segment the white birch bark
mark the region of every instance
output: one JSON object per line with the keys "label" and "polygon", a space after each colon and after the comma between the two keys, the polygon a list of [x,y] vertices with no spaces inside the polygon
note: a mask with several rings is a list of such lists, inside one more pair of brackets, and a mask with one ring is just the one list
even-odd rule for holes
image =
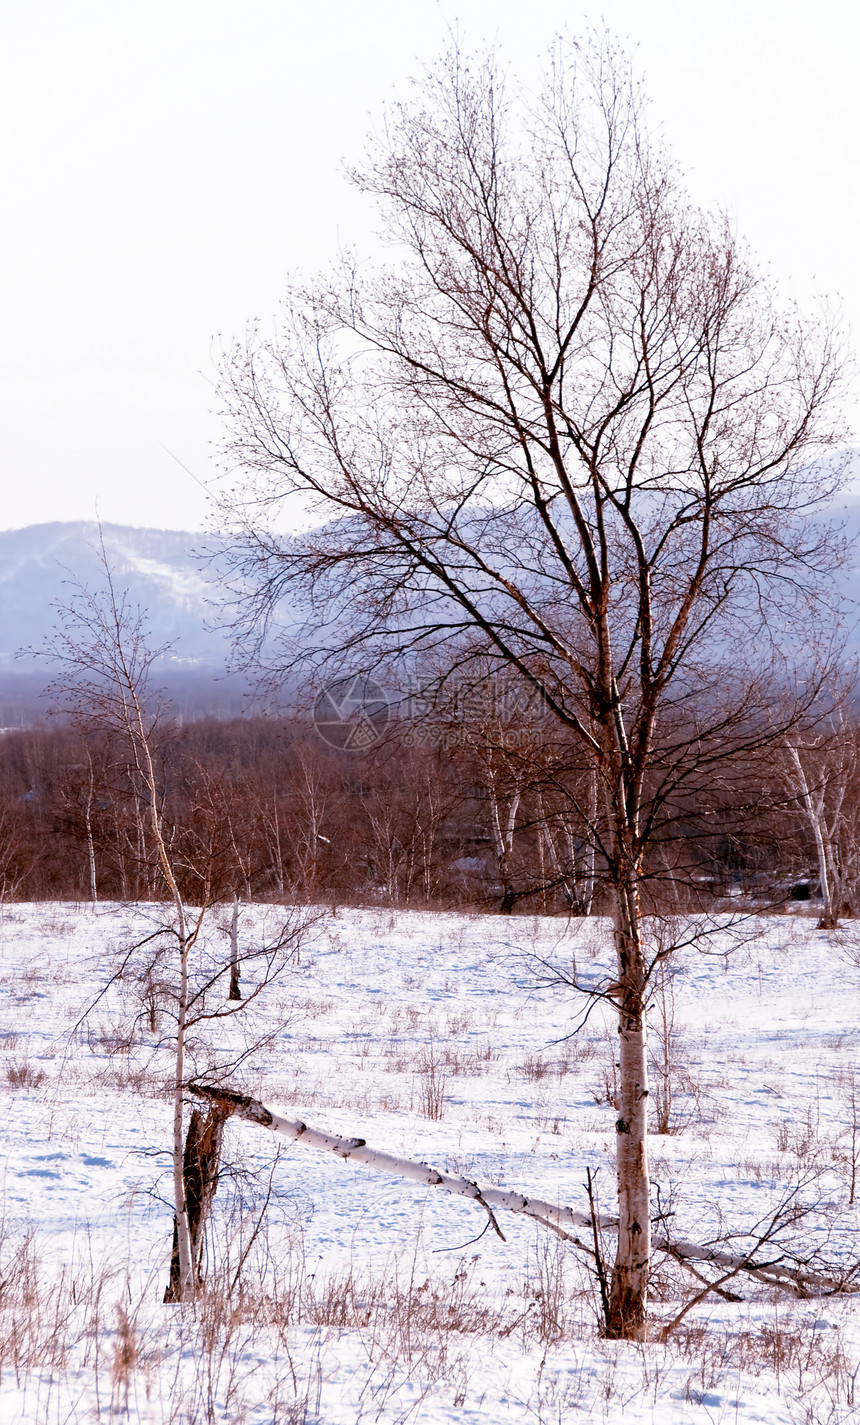
{"label": "white birch bark", "polygon": [[595,846],[598,800],[598,781],[596,769],[592,766],[589,771],[589,783],[586,842],[584,856],[583,892],[581,896],[582,912],[586,916],[590,915],[596,885],[596,855]]}
{"label": "white birch bark", "polygon": [[506,814],[503,818],[500,798],[496,790],[495,777],[491,769],[488,781],[488,797],[490,805],[490,827],[500,875],[503,887],[503,904],[508,910],[513,903],[513,888],[511,883],[509,861],[512,854],[517,812],[519,807],[520,797],[519,792],[513,792],[508,802]]}
{"label": "white birch bark", "polygon": [[829,927],[835,924],[833,909],[827,840],[823,817],[824,790],[820,791],[817,797],[813,798],[799,754],[795,746],[788,744],[788,751],[794,765],[803,802],[815,841],[823,906],[822,911],[822,924]]}
{"label": "white birch bark", "polygon": [[615,939],[618,962],[619,1002],[619,1091],[616,1145],[619,1210],[618,1249],[611,1282],[611,1334],[631,1339],[644,1338],[646,1297],[651,1251],[650,1189],[648,1153],[648,1093],[647,1031],[644,1000],[646,970],[636,885],[631,876],[627,886],[616,891]]}
{"label": "white birch bark", "polygon": [[230,933],[230,981],[228,995],[229,1000],[242,1000],[239,979],[238,928],[239,903],[238,895],[234,893],[232,911]]}
{"label": "white birch bark", "polygon": [[188,956],[194,937],[190,932],[184,905],[165,842],[158,810],[157,782],[143,711],[133,677],[127,676],[125,683],[129,699],[128,725],[133,737],[139,768],[148,791],[151,827],[161,869],[174,905],[180,951],[180,980],[178,1000],[173,1093],[173,1171],[174,1199],[180,1272],[180,1300],[193,1298],[195,1282],[184,1178],[183,1097],[185,1084],[184,1059],[188,1009]]}
{"label": "white birch bark", "polygon": [[277,790],[272,796],[272,813],[271,824],[273,840],[273,860],[276,883],[279,895],[283,899],[285,891],[283,856],[280,829],[280,823]]}
{"label": "white birch bark", "polygon": [[91,755],[88,750],[87,755],[89,773],[85,811],[85,821],[88,855],[91,903],[95,907],[98,901],[97,881],[94,842],[92,826],[92,809],[94,797],[94,775]]}

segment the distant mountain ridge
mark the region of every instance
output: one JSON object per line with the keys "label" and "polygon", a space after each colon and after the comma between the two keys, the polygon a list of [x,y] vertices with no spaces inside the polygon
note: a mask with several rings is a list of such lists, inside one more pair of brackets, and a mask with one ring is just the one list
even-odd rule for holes
{"label": "distant mountain ridge", "polygon": [[[173,644],[157,673],[181,716],[237,715],[248,707],[249,685],[240,675],[226,673],[230,656],[229,637],[215,626],[220,592],[217,541],[200,533],[103,524],[100,533],[119,588],[128,590],[133,603],[145,611],[154,645]],[[49,635],[57,620],[54,603],[68,601],[74,579],[96,590],[103,582],[98,556],[99,526],[95,521],[55,522],[0,532],[0,728],[40,721],[48,710],[39,695],[51,675],[45,664],[35,658],[14,656],[22,649],[37,649]],[[854,608],[849,617],[849,651],[860,654],[860,494],[860,452],[853,453],[850,488],[833,503],[832,516],[857,543],[840,581]]]}
{"label": "distant mountain ridge", "polygon": [[[147,611],[155,643],[176,640],[175,656],[181,661],[223,666],[229,649],[223,634],[207,629],[213,620],[217,585],[208,579],[201,559],[195,556],[195,545],[202,546],[204,537],[187,532],[146,529],[109,524],[100,527],[105,549],[119,587],[128,590],[133,601]],[[51,603],[68,599],[74,579],[95,589],[103,583],[98,554],[99,528],[95,522],[52,522],[0,533],[0,661],[10,660],[20,648],[40,645],[57,619]]]}
{"label": "distant mountain ridge", "polygon": [[[216,562],[200,556],[204,546],[217,554],[210,540],[187,531],[147,529],[103,523],[100,534],[119,589],[128,590],[132,602],[145,612],[154,646],[171,643],[172,650],[159,667],[157,676],[180,707],[190,714],[241,712],[246,683],[234,675],[225,678],[230,650],[228,637],[214,627],[218,594]],[[98,555],[99,527],[96,522],[49,522],[0,533],[0,725],[19,725],[44,716],[45,706],[37,696],[51,674],[44,663],[20,650],[39,649],[57,622],[56,602],[68,602],[75,580],[96,590],[104,584]]]}

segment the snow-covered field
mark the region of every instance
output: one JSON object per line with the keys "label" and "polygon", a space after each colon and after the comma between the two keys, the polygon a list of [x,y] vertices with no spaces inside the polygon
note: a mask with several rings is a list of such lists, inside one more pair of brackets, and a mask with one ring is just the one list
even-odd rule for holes
{"label": "snow-covered field", "polygon": [[[349,1425],[359,1421],[559,1424],[567,1420],[685,1422],[833,1422],[860,1419],[860,1296],[796,1301],[747,1279],[727,1284],[743,1301],[709,1297],[691,1310],[665,1344],[610,1344],[598,1339],[594,1285],[578,1252],[530,1221],[506,1214],[501,1242],[475,1204],[372,1172],[232,1118],[207,1250],[207,1290],[192,1307],[162,1305],[171,1237],[169,1016],[160,1008],[150,1029],[143,948],[114,981],[126,950],[163,924],[162,907],[15,905],[0,908],[0,1083],[5,1091],[0,1311],[0,1421],[151,1421]],[[540,983],[550,962],[595,982],[612,967],[607,931],[601,923],[344,910],[312,916],[298,962],[235,1020],[206,1027],[195,1052],[198,1070],[237,1058],[231,1082],[277,1111],[397,1154],[586,1209],[585,1168],[596,1170],[601,1210],[613,1211],[612,1019],[598,1006],[575,1038],[565,1040],[583,1006],[569,990]],[[676,1236],[701,1242],[764,1222],[790,1190],[814,1209],[785,1239],[834,1264],[860,1258],[860,1215],[849,1199],[860,1164],[859,967],[852,942],[817,931],[811,919],[784,916],[681,953],[653,1011],[656,1099],[668,1067],[670,1132],[651,1138],[655,1199]],[[658,1260],[652,1300],[653,1336],[700,1287],[694,1278]],[[282,910],[242,908],[242,945],[275,930]],[[227,921],[215,911],[205,934],[221,952]]]}

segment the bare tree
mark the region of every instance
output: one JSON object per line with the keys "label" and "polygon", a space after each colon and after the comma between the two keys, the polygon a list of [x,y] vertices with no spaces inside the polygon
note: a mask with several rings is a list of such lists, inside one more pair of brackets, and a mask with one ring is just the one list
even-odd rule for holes
{"label": "bare tree", "polygon": [[820,927],[834,929],[841,915],[852,914],[853,893],[858,879],[858,856],[860,849],[858,830],[858,729],[850,708],[852,688],[842,690],[828,716],[805,728],[798,728],[785,742],[783,779],[814,841],[822,906]]}
{"label": "bare tree", "polygon": [[39,861],[38,852],[29,848],[22,853],[22,844],[21,828],[11,809],[3,805],[0,809],[0,905],[17,898],[21,884]]}
{"label": "bare tree", "polygon": [[[138,811],[141,841],[148,835],[162,892],[174,910],[172,924],[157,930],[125,955],[126,965],[132,963],[135,951],[167,939],[175,945],[175,978],[169,989],[174,1025],[172,1037],[173,1071],[172,1173],[174,1194],[174,1251],[165,1301],[178,1302],[192,1299],[198,1286],[203,1227],[216,1185],[222,1124],[217,1114],[205,1123],[195,1109],[187,1140],[183,1136],[184,1097],[189,1077],[187,1062],[190,1030],[205,1023],[231,1016],[255,999],[296,953],[303,927],[300,921],[287,922],[272,944],[240,954],[234,933],[230,958],[205,952],[200,937],[212,890],[212,836],[204,835],[205,867],[192,878],[198,889],[197,903],[191,910],[181,887],[182,865],[164,809],[165,796],[157,775],[158,743],[165,720],[165,705],[152,684],[153,663],[166,649],[150,647],[144,614],[130,605],[127,594],[118,589],[102,543],[100,552],[104,586],[98,591],[73,583],[70,601],[58,608],[59,624],[42,654],[60,670],[50,688],[84,729],[100,731],[123,749]],[[241,960],[256,960],[260,965],[253,988],[242,1002],[238,989]],[[144,966],[144,980],[153,995],[152,959]],[[191,956],[196,946],[200,952],[196,973],[192,973]],[[221,988],[229,972],[231,994],[223,996]],[[159,975],[163,975],[163,954],[156,949]],[[235,1069],[235,1057],[230,1058],[223,1071]],[[205,1067],[210,1074],[215,1066],[210,1060]],[[154,1020],[154,998],[149,1013]]]}
{"label": "bare tree", "polygon": [[519,752],[516,721],[505,708],[491,705],[500,700],[492,699],[490,707],[482,706],[480,697],[468,700],[473,705],[464,707],[460,696],[454,702],[458,712],[457,740],[470,751],[474,778],[481,789],[485,800],[490,843],[494,853],[503,913],[511,913],[517,898],[515,863],[515,841],[518,815],[524,791],[529,779],[530,767],[524,768]]}
{"label": "bare tree", "polygon": [[[276,338],[251,337],[225,358],[224,391],[234,481],[223,502],[224,524],[233,532],[239,639],[285,675],[302,649],[316,651],[319,665],[371,669],[387,658],[446,648],[450,668],[467,665],[475,650],[536,690],[549,718],[577,744],[598,785],[597,849],[615,924],[621,1101],[616,1126],[619,1225],[607,1330],[614,1337],[644,1334],[650,1239],[645,1015],[651,967],[642,931],[642,887],[652,846],[694,780],[704,786],[723,762],[786,732],[766,714],[775,683],[789,679],[780,630],[798,628],[818,607],[813,596],[833,561],[833,542],[810,518],[839,482],[837,466],[818,463],[840,436],[831,413],[840,385],[841,351],[825,320],[806,322],[782,304],[721,215],[697,212],[643,121],[641,97],[626,61],[609,40],[556,48],[544,90],[535,100],[509,94],[495,63],[450,56],[427,76],[410,102],[395,108],[355,182],[380,203],[393,258],[384,269],[350,259],[310,288],[291,289]],[[308,610],[304,635],[272,651],[272,619],[285,597]],[[306,537],[274,534],[295,497],[325,522]]]}
{"label": "bare tree", "polygon": [[99,594],[74,583],[69,603],[58,608],[60,623],[43,653],[60,671],[50,689],[70,708],[82,726],[105,730],[124,743],[138,791],[137,801],[145,815],[161,875],[173,905],[179,964],[173,1094],[173,1175],[175,1219],[180,1281],[179,1299],[194,1294],[193,1258],[183,1168],[183,1106],[186,1036],[189,999],[188,957],[199,935],[203,912],[189,916],[176,876],[161,812],[162,799],[156,776],[156,737],[165,710],[151,686],[152,665],[167,650],[149,646],[143,614],[129,605],[127,595],[117,589],[103,543],[100,550],[105,589]]}

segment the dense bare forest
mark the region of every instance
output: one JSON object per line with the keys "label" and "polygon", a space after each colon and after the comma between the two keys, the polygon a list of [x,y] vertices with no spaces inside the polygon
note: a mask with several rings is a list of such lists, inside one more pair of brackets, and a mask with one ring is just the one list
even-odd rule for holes
{"label": "dense bare forest", "polygon": [[[199,903],[238,895],[253,900],[300,900],[584,915],[601,910],[603,866],[577,809],[589,814],[588,776],[575,765],[571,749],[539,747],[507,728],[488,738],[486,728],[395,725],[375,749],[355,754],[329,747],[309,723],[255,717],[161,725],[157,738],[158,778],[163,811],[186,896]],[[854,912],[857,889],[858,728],[845,720],[743,763],[734,781],[679,796],[656,839],[647,883],[653,905],[671,910],[747,898],[763,908],[812,898],[824,910],[823,890],[828,893],[836,915]],[[159,899],[165,894],[140,793],[124,752],[109,737],[58,724],[6,732],[0,741],[0,884],[5,899]]]}

